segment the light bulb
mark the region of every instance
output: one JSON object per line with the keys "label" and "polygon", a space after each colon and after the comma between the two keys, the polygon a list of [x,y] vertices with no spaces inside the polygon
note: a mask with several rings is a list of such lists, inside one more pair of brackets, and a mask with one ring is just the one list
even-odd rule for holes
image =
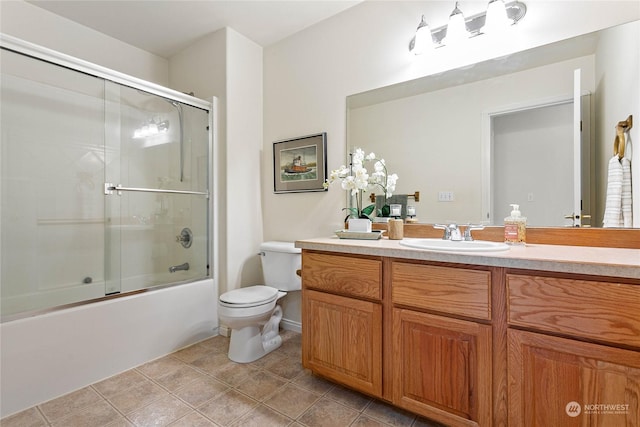
{"label": "light bulb", "polygon": [[460,9],[458,7],[458,2],[456,2],[455,7],[450,16],[449,21],[447,28],[446,36],[442,41],[447,45],[455,45],[460,43],[467,39],[469,35],[468,30],[467,32],[464,16]]}
{"label": "light bulb", "polygon": [[504,0],[490,0],[489,4],[488,4],[484,27],[480,30],[483,34],[501,34],[509,28],[510,24],[505,5]]}
{"label": "light bulb", "polygon": [[419,55],[423,53],[427,50],[433,47],[433,42],[430,29],[425,20],[424,15],[423,15],[420,23],[416,31],[414,42],[413,52],[415,55]]}
{"label": "light bulb", "polygon": [[155,122],[150,122],[148,126],[148,135],[151,136],[155,135],[159,133],[158,126]]}

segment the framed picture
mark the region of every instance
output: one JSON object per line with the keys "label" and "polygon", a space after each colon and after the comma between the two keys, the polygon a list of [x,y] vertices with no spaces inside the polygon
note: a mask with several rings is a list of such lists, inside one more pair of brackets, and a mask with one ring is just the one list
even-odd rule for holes
{"label": "framed picture", "polygon": [[273,147],[274,173],[274,193],[327,191],[323,186],[327,176],[326,153],[326,132],[297,138],[274,142]]}

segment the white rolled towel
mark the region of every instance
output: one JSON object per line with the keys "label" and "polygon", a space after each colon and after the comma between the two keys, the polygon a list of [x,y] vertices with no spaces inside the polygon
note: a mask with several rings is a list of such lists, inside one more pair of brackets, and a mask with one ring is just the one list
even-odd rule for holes
{"label": "white rolled towel", "polygon": [[603,227],[620,227],[623,225],[622,216],[622,193],[623,171],[622,165],[617,155],[615,155],[609,160],[608,175],[608,179],[605,210],[603,222]]}
{"label": "white rolled towel", "polygon": [[621,162],[622,170],[623,174],[621,190],[621,203],[622,225],[624,227],[633,227],[632,199],[632,191],[631,168],[631,161],[624,156]]}

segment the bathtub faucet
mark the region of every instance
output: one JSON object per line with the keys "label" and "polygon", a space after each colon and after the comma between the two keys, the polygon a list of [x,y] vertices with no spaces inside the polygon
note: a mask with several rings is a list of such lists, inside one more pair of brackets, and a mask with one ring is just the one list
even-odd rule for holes
{"label": "bathtub faucet", "polygon": [[172,273],[177,272],[175,271],[185,270],[183,271],[189,270],[190,267],[188,262],[182,263],[184,264],[169,267],[169,272]]}

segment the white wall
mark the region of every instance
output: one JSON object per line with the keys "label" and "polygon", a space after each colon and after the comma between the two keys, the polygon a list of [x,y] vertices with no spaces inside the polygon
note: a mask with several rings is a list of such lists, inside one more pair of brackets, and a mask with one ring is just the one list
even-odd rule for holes
{"label": "white wall", "polygon": [[10,1],[0,1],[0,31],[4,33],[38,45],[42,46],[145,80],[165,86],[168,84],[168,60],[130,45],[20,0]]}

